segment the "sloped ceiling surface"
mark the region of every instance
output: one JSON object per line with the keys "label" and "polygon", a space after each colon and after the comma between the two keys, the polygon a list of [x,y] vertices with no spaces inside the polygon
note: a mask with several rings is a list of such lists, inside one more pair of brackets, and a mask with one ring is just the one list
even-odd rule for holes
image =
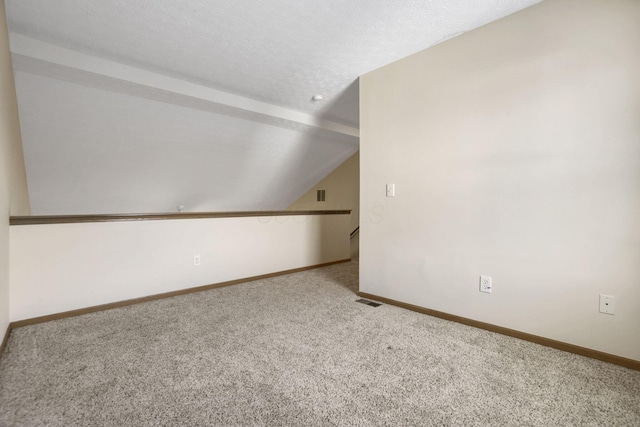
{"label": "sloped ceiling surface", "polygon": [[[226,0],[152,0],[144,1],[112,0],[6,0],[31,203],[33,214],[104,213],[175,210],[178,204],[189,210],[283,209],[358,149],[358,76],[374,69],[538,2],[534,0],[411,1],[399,0],[324,1],[308,0]],[[311,102],[314,94],[322,94],[323,102]]]}

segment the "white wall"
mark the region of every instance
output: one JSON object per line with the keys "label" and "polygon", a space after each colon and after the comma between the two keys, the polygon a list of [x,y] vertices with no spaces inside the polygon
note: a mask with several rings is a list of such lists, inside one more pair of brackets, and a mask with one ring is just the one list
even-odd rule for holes
{"label": "white wall", "polygon": [[23,160],[15,90],[7,30],[4,1],[0,0],[0,342],[3,337],[9,323],[9,218],[10,214],[29,214],[29,202],[26,185],[26,179]]}
{"label": "white wall", "polygon": [[[11,320],[14,321],[133,298],[320,264],[349,258],[349,215],[316,215],[239,218],[168,220],[154,221],[11,226]],[[193,258],[196,254],[201,256],[201,266],[193,266]]]}
{"label": "white wall", "polygon": [[[640,2],[632,0],[555,0],[542,3],[361,77],[361,291],[637,360],[640,360],[640,95]],[[616,315],[598,313],[599,293],[616,296]],[[478,283],[480,274],[493,276],[493,294],[480,293]],[[396,184],[396,198],[385,198],[385,183]]]}

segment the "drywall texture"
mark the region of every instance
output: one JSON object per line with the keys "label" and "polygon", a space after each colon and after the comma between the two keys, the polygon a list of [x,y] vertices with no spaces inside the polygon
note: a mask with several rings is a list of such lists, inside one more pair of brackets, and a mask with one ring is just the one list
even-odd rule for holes
{"label": "drywall texture", "polygon": [[[330,262],[349,258],[349,215],[314,215],[310,216],[291,216],[124,222],[12,226],[10,251],[11,317],[14,321],[128,299]],[[194,267],[194,255],[200,255],[201,264]]]}
{"label": "drywall texture", "polygon": [[[637,360],[640,360],[640,285],[640,120],[640,1],[561,0],[542,3],[361,77],[361,291]],[[599,293],[616,296],[616,315],[599,314]],[[493,293],[479,293],[480,274],[493,276]],[[396,184],[396,198],[385,198],[385,183]]]}

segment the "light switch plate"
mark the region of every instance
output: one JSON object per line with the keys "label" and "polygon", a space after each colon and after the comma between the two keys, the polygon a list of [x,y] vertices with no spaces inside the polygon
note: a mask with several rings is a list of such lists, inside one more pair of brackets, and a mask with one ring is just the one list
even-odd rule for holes
{"label": "light switch plate", "polygon": [[386,197],[395,197],[395,184],[387,184],[386,187]]}

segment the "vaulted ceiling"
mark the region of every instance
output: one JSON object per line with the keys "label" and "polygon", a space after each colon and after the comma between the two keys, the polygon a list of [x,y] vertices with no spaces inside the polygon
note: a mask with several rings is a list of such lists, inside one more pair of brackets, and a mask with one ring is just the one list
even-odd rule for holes
{"label": "vaulted ceiling", "polygon": [[[351,155],[359,148],[357,76],[531,5],[540,0],[445,0],[435,1],[379,0],[264,0],[145,0],[5,0],[8,17],[32,214],[151,212],[175,211],[180,204],[190,211],[284,209]],[[322,95],[322,101],[312,101],[313,95]]]}

